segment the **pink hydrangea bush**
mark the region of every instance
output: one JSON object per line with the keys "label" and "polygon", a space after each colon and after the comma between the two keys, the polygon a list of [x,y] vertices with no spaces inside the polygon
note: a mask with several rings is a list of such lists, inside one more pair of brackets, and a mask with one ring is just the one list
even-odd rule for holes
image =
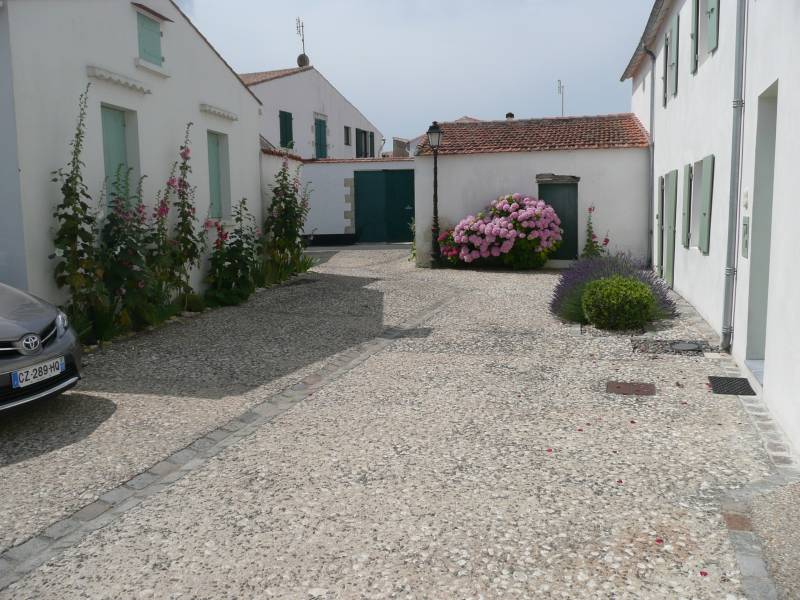
{"label": "pink hydrangea bush", "polygon": [[557,248],[562,238],[561,222],[554,209],[542,200],[516,193],[501,196],[490,204],[485,211],[465,217],[451,230],[443,232],[439,239],[442,257],[453,264],[478,262],[490,264],[500,263],[513,268],[527,269],[542,266],[547,259],[547,255]]}

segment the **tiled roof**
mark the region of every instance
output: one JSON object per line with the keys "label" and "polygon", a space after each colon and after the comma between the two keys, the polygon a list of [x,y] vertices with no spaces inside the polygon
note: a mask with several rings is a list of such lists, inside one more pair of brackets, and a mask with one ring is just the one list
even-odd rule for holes
{"label": "tiled roof", "polygon": [[285,149],[278,148],[264,137],[260,135],[259,136],[261,151],[265,154],[281,157],[285,157],[297,161],[303,161],[302,157]]}
{"label": "tiled roof", "polygon": [[249,86],[291,75],[292,75],[313,69],[313,66],[308,66],[274,70],[239,74],[239,76],[245,84]]}
{"label": "tiled roof", "polygon": [[382,162],[412,161],[414,157],[396,157],[390,156],[386,157],[382,156],[380,157],[354,158],[337,158],[315,159],[306,159],[304,162],[308,164],[321,163],[359,163]]}
{"label": "tiled roof", "polygon": [[[592,149],[635,148],[645,148],[649,146],[649,136],[635,115],[627,113],[610,115],[529,119],[511,119],[499,121],[465,122],[452,122],[440,123],[442,138],[438,154],[462,154]],[[419,147],[418,155],[433,154],[425,137]]]}

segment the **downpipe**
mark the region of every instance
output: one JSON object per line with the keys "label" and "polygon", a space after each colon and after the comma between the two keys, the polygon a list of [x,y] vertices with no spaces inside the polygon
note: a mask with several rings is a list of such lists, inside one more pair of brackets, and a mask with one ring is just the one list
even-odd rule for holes
{"label": "downpipe", "polygon": [[720,346],[723,351],[730,351],[733,337],[733,322],[736,281],[736,259],[738,248],[738,224],[741,171],[742,129],[744,110],[744,68],[747,0],[737,0],[735,60],[733,106],[733,120],[731,150],[730,186],[728,219],[727,248],[725,268],[722,332]]}
{"label": "downpipe", "polygon": [[655,168],[654,164],[655,156],[655,83],[656,55],[648,47],[642,47],[651,60],[650,97],[649,134],[650,134],[649,157],[649,168],[648,193],[649,197],[648,210],[648,223],[647,227],[648,233],[647,264],[651,269],[654,268],[653,259],[654,229],[654,204],[656,199],[655,188]]}

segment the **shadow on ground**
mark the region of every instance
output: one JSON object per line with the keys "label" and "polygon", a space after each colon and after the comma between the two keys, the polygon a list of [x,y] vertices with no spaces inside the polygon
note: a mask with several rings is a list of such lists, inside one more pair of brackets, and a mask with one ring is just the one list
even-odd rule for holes
{"label": "shadow on ground", "polygon": [[210,399],[245,393],[381,334],[383,330],[383,293],[368,287],[375,279],[310,272],[281,285],[266,289],[241,306],[220,308],[118,343],[90,357],[84,378],[79,387],[83,391],[181,396]]}
{"label": "shadow on ground", "polygon": [[107,398],[79,393],[72,393],[17,407],[3,412],[0,418],[0,467],[6,466],[55,451],[83,440],[114,414],[117,405]]}

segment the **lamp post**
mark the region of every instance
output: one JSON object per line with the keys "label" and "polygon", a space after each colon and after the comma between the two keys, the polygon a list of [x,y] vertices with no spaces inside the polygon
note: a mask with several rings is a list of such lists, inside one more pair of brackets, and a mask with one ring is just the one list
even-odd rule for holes
{"label": "lamp post", "polygon": [[442,134],[441,128],[435,120],[427,131],[428,142],[433,152],[433,158],[434,162],[433,171],[433,206],[432,229],[432,256],[431,258],[432,266],[438,266],[440,263],[440,247],[438,238],[440,234],[438,216],[438,150],[440,145]]}

